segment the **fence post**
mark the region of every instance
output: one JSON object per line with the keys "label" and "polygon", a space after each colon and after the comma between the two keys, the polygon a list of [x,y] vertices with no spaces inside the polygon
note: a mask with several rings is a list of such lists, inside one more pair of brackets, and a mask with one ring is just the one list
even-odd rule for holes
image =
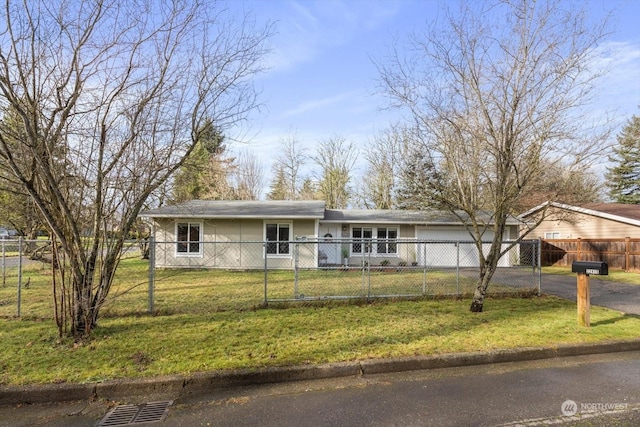
{"label": "fence post", "polygon": [[538,296],[542,295],[541,294],[541,290],[542,272],[541,268],[542,246],[542,238],[540,237],[538,238],[537,251],[537,257],[538,279]]}
{"label": "fence post", "polygon": [[267,276],[268,262],[267,255],[268,257],[267,245],[267,241],[263,242],[264,260],[264,305],[266,306],[268,302],[268,281]]}
{"label": "fence post", "polygon": [[423,294],[426,295],[427,271],[427,262],[426,256],[427,246],[427,242],[425,241],[424,240],[422,244],[423,250]]}
{"label": "fence post", "polygon": [[627,272],[630,270],[630,237],[625,237],[625,256],[624,267],[624,271]]}
{"label": "fence post", "polygon": [[5,242],[6,241],[2,240],[2,286],[5,287],[6,285],[6,257]]}
{"label": "fence post", "polygon": [[581,238],[577,238],[577,256],[576,260],[581,260],[582,258],[581,243],[582,239]]}
{"label": "fence post", "polygon": [[371,296],[371,256],[372,246],[371,246],[368,253],[367,272],[368,283],[367,296],[368,300]]}
{"label": "fence post", "polygon": [[154,311],[154,297],[155,275],[155,263],[156,243],[155,238],[152,234],[149,238],[149,272],[148,295],[148,313],[153,315]]}
{"label": "fence post", "polygon": [[456,272],[456,292],[459,297],[460,291],[460,243],[459,241],[455,243],[457,250]]}
{"label": "fence post", "polygon": [[17,317],[21,317],[21,297],[22,275],[22,259],[23,241],[23,237],[21,236],[19,237],[18,250],[18,279],[17,302]]}
{"label": "fence post", "polygon": [[298,292],[299,266],[299,244],[296,240],[293,245],[294,245],[294,299],[298,299],[299,291]]}

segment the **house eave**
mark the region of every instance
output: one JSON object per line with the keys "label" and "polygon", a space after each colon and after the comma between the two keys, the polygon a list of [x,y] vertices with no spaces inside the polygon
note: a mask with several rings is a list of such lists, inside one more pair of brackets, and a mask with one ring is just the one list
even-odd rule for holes
{"label": "house eave", "polygon": [[547,206],[592,216],[610,220],[622,223],[640,227],[640,220],[637,220],[590,209],[577,206],[570,205],[554,202],[546,202],[540,205],[539,205],[520,215],[521,219],[541,210]]}
{"label": "house eave", "polygon": [[206,220],[217,219],[256,219],[263,220],[276,219],[280,220],[293,219],[316,220],[321,220],[323,217],[315,216],[280,215],[246,215],[226,216],[209,215],[187,214],[161,214],[159,215],[140,215],[141,218],[160,219],[202,219]]}

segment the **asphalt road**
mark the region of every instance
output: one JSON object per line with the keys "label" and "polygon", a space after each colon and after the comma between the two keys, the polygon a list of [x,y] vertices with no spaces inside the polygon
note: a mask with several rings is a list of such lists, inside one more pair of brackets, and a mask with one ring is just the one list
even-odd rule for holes
{"label": "asphalt road", "polygon": [[[640,316],[640,286],[599,279],[598,276],[590,276],[590,300],[592,305],[606,307],[632,315]],[[541,292],[575,301],[577,288],[576,277],[569,276],[544,274],[542,278]]]}
{"label": "asphalt road", "polygon": [[[468,426],[519,426],[560,425],[567,426],[640,425],[640,351],[534,361],[440,369],[257,386],[215,391],[209,394],[189,396],[176,399],[165,421],[154,424],[160,426]],[[113,402],[72,402],[63,404],[31,405],[0,407],[0,426],[94,426],[108,411]],[[146,396],[136,403],[167,399],[174,400],[173,396]]]}

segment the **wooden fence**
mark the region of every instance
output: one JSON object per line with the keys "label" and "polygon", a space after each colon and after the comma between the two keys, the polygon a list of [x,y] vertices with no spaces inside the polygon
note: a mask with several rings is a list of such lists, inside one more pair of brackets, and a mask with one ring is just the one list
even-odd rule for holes
{"label": "wooden fence", "polygon": [[607,262],[610,269],[617,269],[627,271],[640,271],[640,238],[627,238],[609,239],[551,239],[542,241],[541,260],[543,266],[565,266],[570,267],[573,261],[578,260]]}

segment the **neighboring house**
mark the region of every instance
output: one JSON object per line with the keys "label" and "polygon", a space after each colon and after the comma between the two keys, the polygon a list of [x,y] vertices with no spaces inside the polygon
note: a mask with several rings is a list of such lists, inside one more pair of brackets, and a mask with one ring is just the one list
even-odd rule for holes
{"label": "neighboring house", "polygon": [[0,227],[0,239],[11,239],[15,238],[18,234],[16,230],[5,227]]}
{"label": "neighboring house", "polygon": [[[365,259],[376,265],[386,259],[391,266],[401,263],[435,266],[454,266],[460,261],[461,266],[477,266],[478,258],[473,245],[458,245],[452,242],[470,241],[471,237],[464,225],[452,213],[427,211],[385,210],[327,210],[323,201],[209,201],[195,200],[174,206],[168,206],[141,212],[140,216],[150,220],[156,245],[155,263],[159,267],[250,268],[293,268],[295,260],[293,250],[299,251],[298,261],[302,267],[313,268],[324,265],[341,265],[345,257],[349,265],[361,265]],[[516,239],[520,221],[510,217],[504,240]],[[429,250],[416,239],[441,242],[435,250]],[[510,256],[500,261],[501,266],[511,266]],[[486,231],[484,241],[490,241],[493,237],[492,231]],[[487,221],[489,217],[486,213],[480,213]],[[299,242],[295,249],[291,242]]]}
{"label": "neighboring house", "polygon": [[631,237],[640,237],[640,205],[609,203],[602,203],[588,204],[581,206],[575,206],[552,202],[546,202],[522,214],[521,218],[525,221],[531,221],[545,209],[547,218],[526,237],[528,238],[559,239],[605,239]]}

